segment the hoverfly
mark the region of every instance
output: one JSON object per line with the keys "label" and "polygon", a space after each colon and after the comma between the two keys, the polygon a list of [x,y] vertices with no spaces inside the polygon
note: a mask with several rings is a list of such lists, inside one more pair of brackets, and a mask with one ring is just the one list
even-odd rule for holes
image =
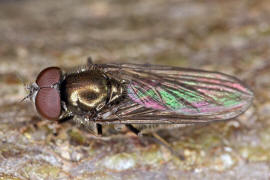
{"label": "hoverfly", "polygon": [[37,77],[36,81],[28,87],[30,92],[27,98],[31,98],[38,113],[48,120],[63,121],[67,119],[74,119],[81,124],[86,126],[96,134],[102,134],[102,125],[125,126],[132,131],[137,134],[143,133],[152,128],[158,129],[164,127],[182,127],[191,125],[208,123],[218,121],[228,120],[236,117],[248,109],[252,102],[253,94],[241,81],[234,77],[219,72],[215,72],[166,66],[143,64],[93,64],[90,58],[87,65],[71,72],[65,72],[57,67],[49,67],[41,71]]}

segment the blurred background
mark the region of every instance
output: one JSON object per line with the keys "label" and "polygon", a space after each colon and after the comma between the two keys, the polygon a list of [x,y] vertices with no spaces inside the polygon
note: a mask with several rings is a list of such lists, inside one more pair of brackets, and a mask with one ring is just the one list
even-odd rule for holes
{"label": "blurred background", "polygon": [[[0,179],[144,179],[269,179],[270,141],[270,80],[270,0],[137,0],[56,0],[0,0],[0,150]],[[213,124],[205,127],[195,127],[162,133],[176,151],[183,150],[187,159],[182,161],[173,156],[165,147],[147,140],[144,144],[130,134],[120,135],[114,138],[97,139],[85,131],[69,123],[58,126],[54,123],[46,122],[37,115],[31,103],[18,103],[27,93],[22,82],[29,83],[34,81],[39,71],[48,66],[72,67],[84,65],[90,55],[95,63],[119,62],[160,64],[219,71],[236,76],[252,88],[256,97],[253,106],[244,114],[238,118],[229,122]]]}

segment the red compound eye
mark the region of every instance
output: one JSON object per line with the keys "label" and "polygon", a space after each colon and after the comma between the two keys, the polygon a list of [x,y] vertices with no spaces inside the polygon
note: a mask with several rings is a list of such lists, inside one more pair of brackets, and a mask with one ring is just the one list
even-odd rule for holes
{"label": "red compound eye", "polygon": [[36,108],[40,115],[49,120],[58,120],[59,117],[61,113],[61,104],[60,95],[58,90],[53,88],[43,88],[41,89],[40,89],[36,96],[35,100],[35,104]]}
{"label": "red compound eye", "polygon": [[37,85],[40,87],[49,87],[54,84],[59,82],[61,78],[61,72],[60,68],[56,67],[49,67],[40,72],[36,80]]}
{"label": "red compound eye", "polygon": [[61,72],[60,68],[56,67],[48,67],[40,72],[36,80],[37,84],[40,88],[35,98],[35,104],[36,108],[40,115],[47,119],[52,120],[58,120],[58,119],[61,114],[61,101],[60,94],[59,90],[51,87],[53,85],[57,83],[60,83],[61,76]]}

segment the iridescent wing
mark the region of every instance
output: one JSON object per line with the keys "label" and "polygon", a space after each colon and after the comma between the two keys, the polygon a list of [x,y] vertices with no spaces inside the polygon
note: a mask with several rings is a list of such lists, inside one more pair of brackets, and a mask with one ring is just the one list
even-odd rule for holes
{"label": "iridescent wing", "polygon": [[165,124],[169,123],[184,124],[204,123],[206,122],[231,119],[243,113],[251,104],[253,97],[253,93],[239,80],[231,76],[221,73],[175,67],[151,65],[123,64],[100,64],[102,65],[94,65],[110,76],[120,81],[126,81],[126,89],[127,97],[118,105],[114,106],[114,110],[110,109],[102,113],[98,122],[103,123],[144,123],[148,124],[157,123]]}

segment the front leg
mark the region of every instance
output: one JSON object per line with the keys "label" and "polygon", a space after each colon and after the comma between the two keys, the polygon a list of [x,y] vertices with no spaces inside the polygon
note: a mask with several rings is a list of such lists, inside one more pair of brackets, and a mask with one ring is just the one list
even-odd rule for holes
{"label": "front leg", "polygon": [[96,130],[98,134],[98,135],[102,135],[102,125],[100,124],[96,124],[96,128],[98,128]]}
{"label": "front leg", "polygon": [[90,55],[87,59],[87,66],[89,66],[93,65],[93,62],[91,57]]}
{"label": "front leg", "polygon": [[68,116],[61,117],[58,121],[58,123],[61,124],[66,122],[72,119],[73,119],[74,116],[72,115]]}
{"label": "front leg", "polygon": [[125,126],[132,132],[138,136],[140,135],[140,130],[139,130],[132,125],[130,124],[126,124]]}

